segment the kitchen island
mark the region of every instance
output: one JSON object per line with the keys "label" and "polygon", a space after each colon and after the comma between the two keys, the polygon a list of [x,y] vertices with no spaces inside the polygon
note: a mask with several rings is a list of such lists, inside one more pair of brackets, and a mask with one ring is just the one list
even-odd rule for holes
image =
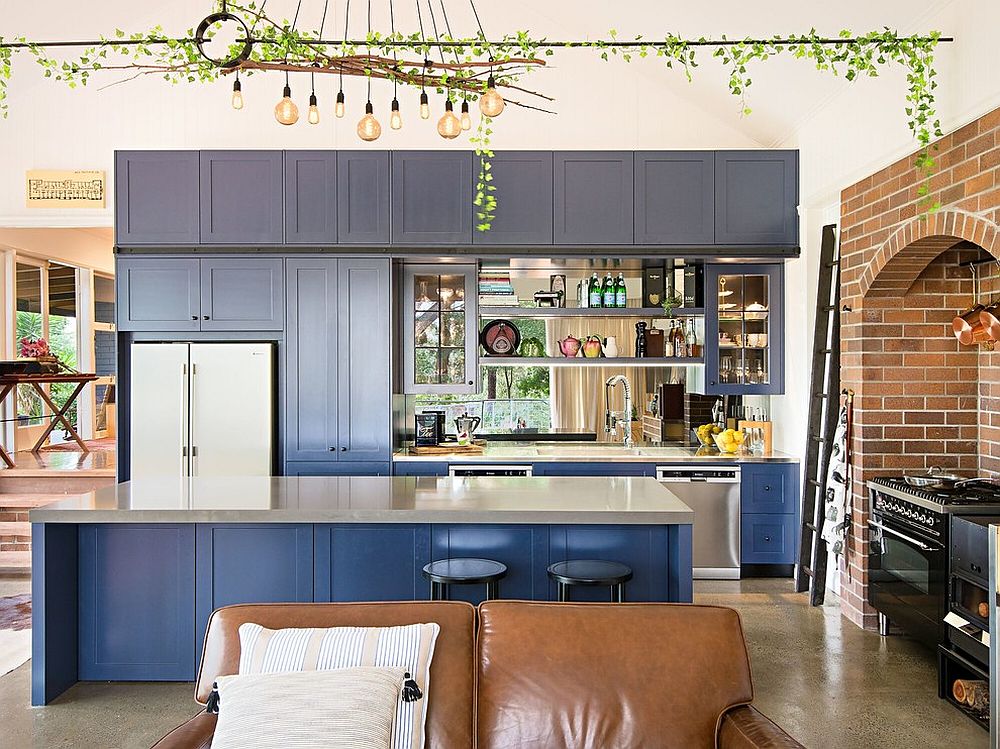
{"label": "kitchen island", "polygon": [[[555,591],[545,572],[550,563],[572,558],[604,558],[627,563],[635,572],[626,589],[626,600],[690,602],[692,597],[691,510],[653,478],[633,477],[436,478],[428,477],[244,477],[132,481],[74,497],[31,512],[33,547],[33,704],[46,704],[78,680],[193,680],[205,626],[212,609],[239,602],[413,600],[429,598],[429,585],[420,571],[432,559],[477,555],[503,562],[510,569],[500,588],[501,598],[555,600]],[[477,602],[484,591],[479,586],[453,589],[454,597]],[[607,599],[605,589],[574,590],[574,599]]]}

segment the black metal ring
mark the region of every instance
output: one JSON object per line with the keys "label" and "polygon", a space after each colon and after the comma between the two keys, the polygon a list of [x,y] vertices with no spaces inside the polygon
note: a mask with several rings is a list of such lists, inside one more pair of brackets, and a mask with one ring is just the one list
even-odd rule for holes
{"label": "black metal ring", "polygon": [[[195,36],[196,45],[202,57],[223,68],[233,68],[249,58],[252,51],[253,41],[250,37],[250,32],[244,21],[239,17],[227,11],[212,13],[202,20],[197,28]],[[209,27],[216,23],[225,21],[235,21],[244,29],[244,43],[242,48],[236,56],[222,61],[212,58],[205,50],[203,45],[206,40],[205,34]]]}

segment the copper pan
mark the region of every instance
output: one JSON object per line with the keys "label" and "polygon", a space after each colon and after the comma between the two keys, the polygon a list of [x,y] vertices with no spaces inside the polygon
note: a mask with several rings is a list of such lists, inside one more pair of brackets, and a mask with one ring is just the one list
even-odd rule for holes
{"label": "copper pan", "polygon": [[980,322],[986,337],[982,340],[1000,341],[1000,302],[996,302],[984,308],[979,315]]}
{"label": "copper pan", "polygon": [[974,304],[970,309],[953,318],[953,331],[955,336],[962,345],[970,345],[988,339],[988,334],[985,328],[985,321],[981,315],[986,308],[981,304]]}

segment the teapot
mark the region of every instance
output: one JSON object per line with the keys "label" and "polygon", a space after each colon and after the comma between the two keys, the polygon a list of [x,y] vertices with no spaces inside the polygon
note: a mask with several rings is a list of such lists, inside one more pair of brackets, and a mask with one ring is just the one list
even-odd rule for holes
{"label": "teapot", "polygon": [[560,350],[564,356],[569,358],[576,357],[579,352],[581,345],[581,341],[571,335],[570,335],[558,342]]}
{"label": "teapot", "polygon": [[481,418],[477,416],[463,416],[455,419],[454,421],[456,428],[457,438],[459,445],[467,445],[471,443],[473,433],[481,425]]}
{"label": "teapot", "polygon": [[583,355],[587,358],[598,358],[602,356],[603,350],[603,344],[601,338],[594,335],[589,335],[583,345]]}

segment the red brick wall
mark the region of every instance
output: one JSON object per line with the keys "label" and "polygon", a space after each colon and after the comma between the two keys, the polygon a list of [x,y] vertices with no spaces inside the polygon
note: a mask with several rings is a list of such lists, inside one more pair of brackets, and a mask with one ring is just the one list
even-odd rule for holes
{"label": "red brick wall", "polygon": [[[957,469],[969,475],[986,471],[1000,472],[1000,375],[997,370],[1000,354],[960,346],[951,331],[951,318],[970,304],[973,289],[970,271],[957,265],[980,254],[978,249],[951,249],[961,242],[971,242],[1000,258],[1000,109],[942,138],[935,146],[936,172],[931,180],[931,198],[943,207],[930,214],[921,206],[917,191],[921,182],[910,156],[843,190],[841,201],[841,302],[850,309],[842,314],[841,380],[844,386],[855,390],[853,450],[854,534],[847,556],[850,572],[842,575],[841,611],[851,620],[868,628],[875,627],[875,612],[867,606],[867,481],[874,476],[936,465]],[[983,287],[1000,289],[996,273]]]}

